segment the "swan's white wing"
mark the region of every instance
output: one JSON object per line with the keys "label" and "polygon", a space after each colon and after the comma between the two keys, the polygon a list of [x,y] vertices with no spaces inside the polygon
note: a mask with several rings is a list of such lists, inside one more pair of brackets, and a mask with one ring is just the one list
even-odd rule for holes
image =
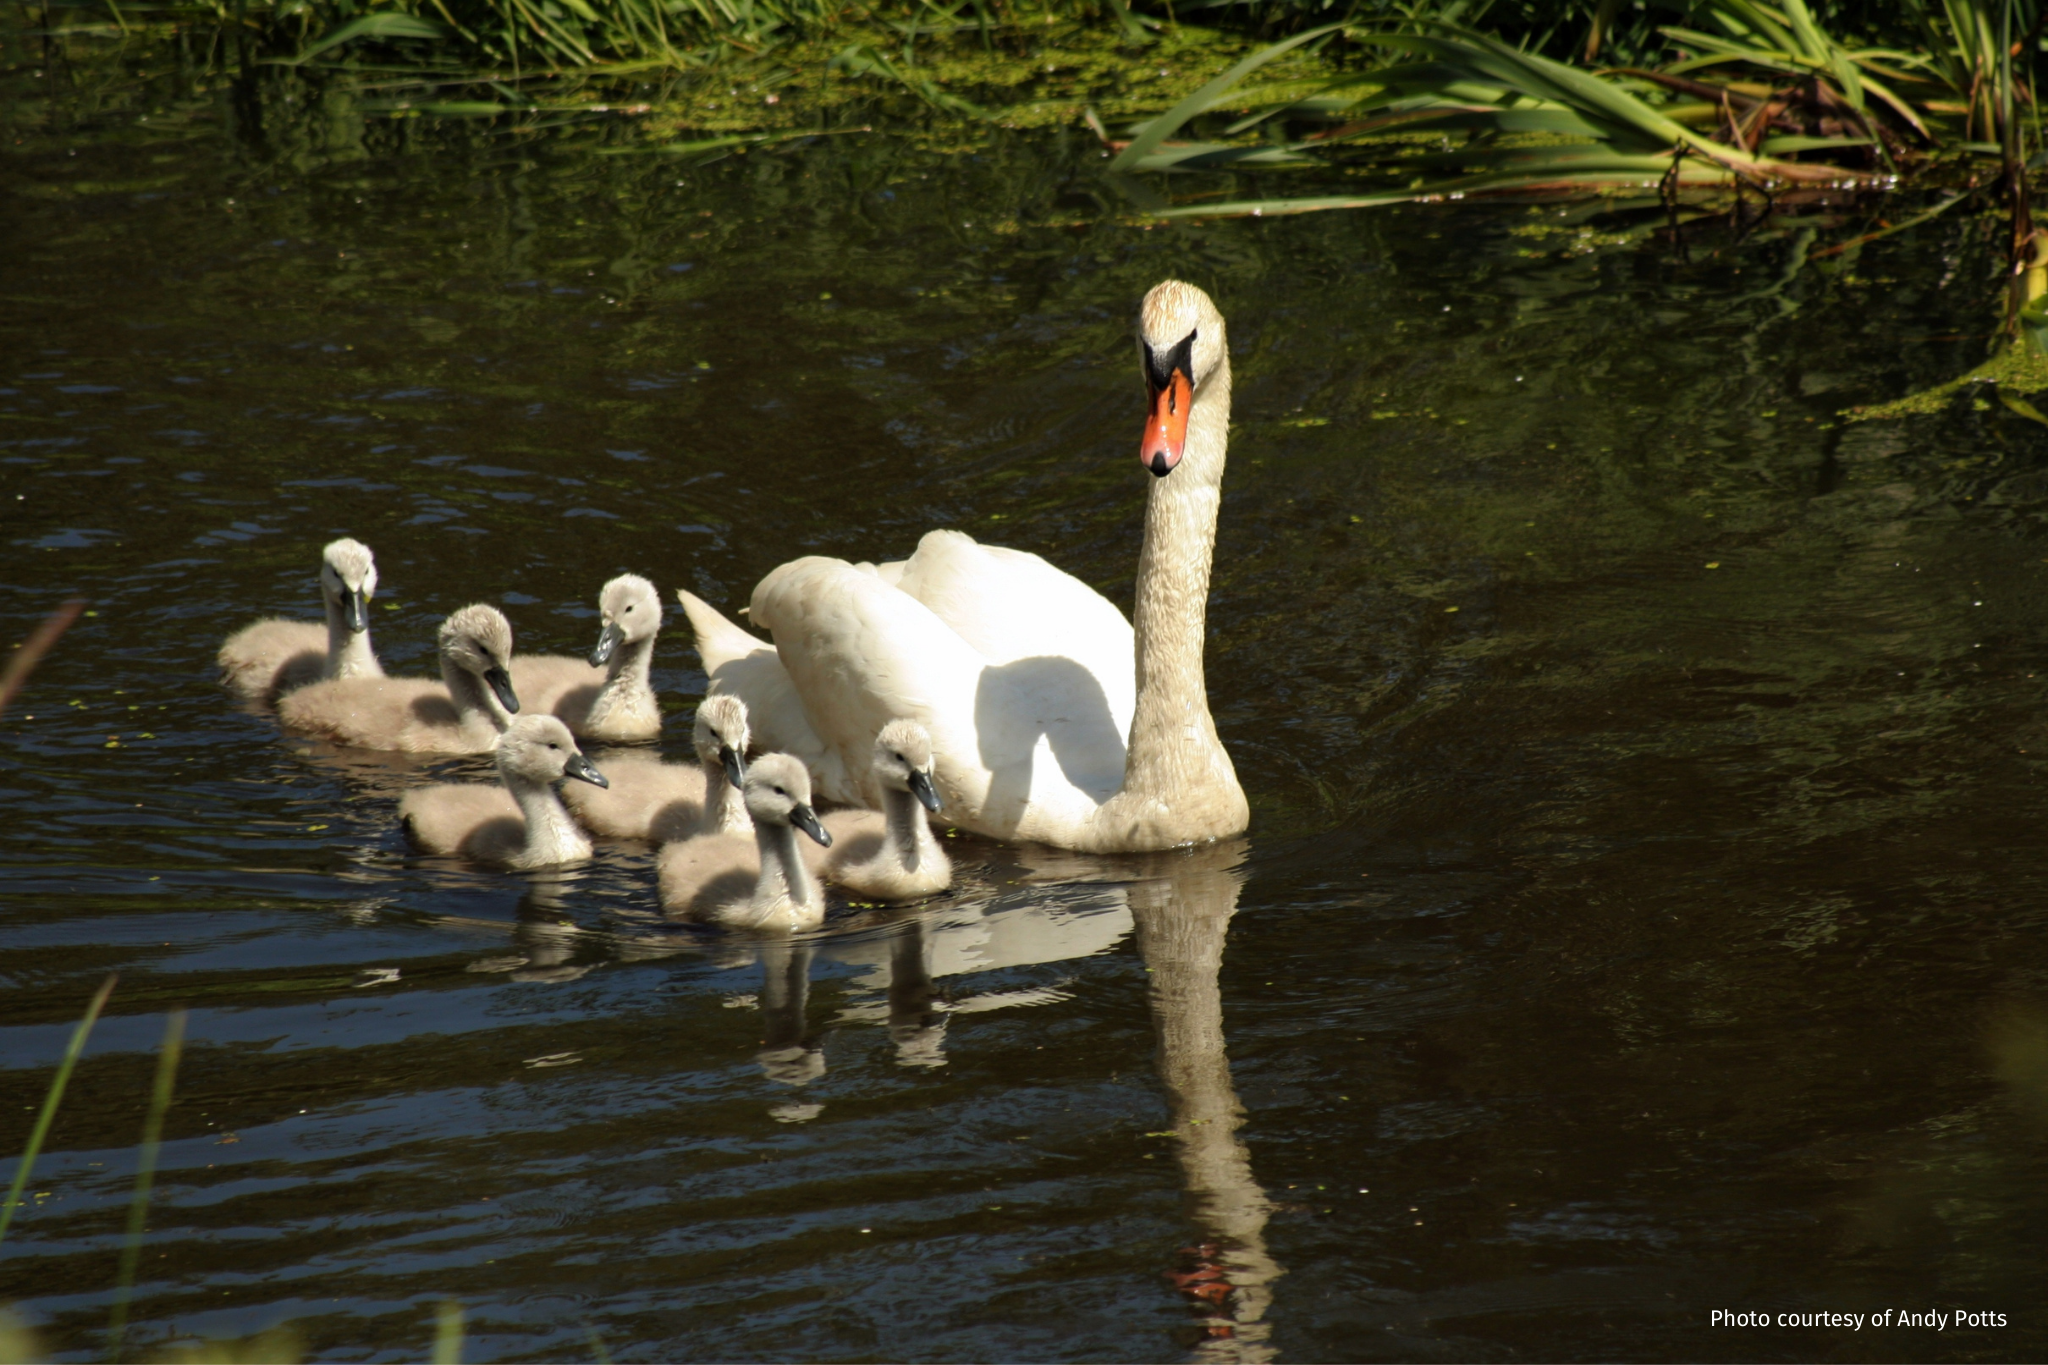
{"label": "swan's white wing", "polygon": [[1092,588],[1033,553],[983,544],[958,531],[940,530],[926,534],[908,561],[878,567],[886,581],[894,569],[896,585],[926,606],[990,662],[1003,665],[1022,659],[1058,657],[1075,661],[1099,682],[1120,738],[1127,739],[1135,702],[1135,655],[1133,629],[1119,609]]}
{"label": "swan's white wing", "polygon": [[[750,614],[775,636],[777,649],[816,732],[850,772],[861,774],[863,804],[880,805],[865,776],[875,734],[893,718],[915,719],[931,733],[944,820],[999,837],[1046,838],[1039,825],[1084,822],[1121,780],[1122,746],[1098,685],[1070,660],[1030,658],[993,666],[923,603],[845,561],[812,556],[781,565],[756,587]],[[1104,783],[1102,752],[1105,741],[1114,748],[1114,774]]]}
{"label": "swan's white wing", "polygon": [[[774,646],[737,627],[712,606],[684,590],[676,594],[691,624],[710,685],[709,693],[736,695],[747,707],[748,723],[756,752],[787,752],[803,761],[813,774],[814,794],[822,800],[847,804],[861,804],[860,788],[837,751],[826,744],[814,727]],[[864,772],[868,762],[864,758],[856,772]]]}

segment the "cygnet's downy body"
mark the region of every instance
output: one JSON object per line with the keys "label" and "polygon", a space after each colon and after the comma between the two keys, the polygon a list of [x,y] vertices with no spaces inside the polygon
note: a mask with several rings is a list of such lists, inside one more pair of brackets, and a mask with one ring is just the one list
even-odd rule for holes
{"label": "cygnet's downy body", "polygon": [[561,802],[554,785],[565,777],[602,788],[607,779],[582,755],[566,726],[552,715],[531,715],[518,718],[498,741],[495,758],[502,784],[441,784],[412,791],[400,802],[400,815],[415,841],[429,852],[458,855],[516,870],[586,860],[593,848]]}
{"label": "cygnet's downy body", "polygon": [[609,789],[567,788],[564,794],[572,812],[588,830],[600,835],[667,843],[700,834],[751,836],[752,826],[743,800],[744,755],[750,741],[745,706],[734,696],[713,696],[700,705],[693,728],[693,743],[698,765],[668,764],[649,754],[625,752],[606,756]]}
{"label": "cygnet's downy body", "polygon": [[914,721],[899,719],[885,726],[875,740],[871,767],[884,806],[881,812],[850,810],[831,812],[822,819],[834,842],[822,859],[812,859],[826,879],[863,898],[873,900],[907,900],[933,895],[951,886],[951,863],[929,828],[926,812],[938,812],[941,803],[932,781],[932,743],[926,730]]}
{"label": "cygnet's downy body", "polygon": [[322,679],[382,677],[382,669],[371,647],[367,610],[378,582],[372,551],[354,539],[341,538],[324,547],[319,578],[325,616],[325,625],[276,617],[257,622],[229,636],[217,655],[224,685],[248,699],[264,701]]}
{"label": "cygnet's downy body", "polygon": [[530,710],[554,713],[582,739],[632,743],[659,738],[663,718],[649,678],[652,654],[662,619],[662,606],[652,583],[629,573],[607,582],[600,595],[601,634],[587,662],[563,656],[528,656],[513,661],[512,680]]}
{"label": "cygnet's downy body", "polygon": [[663,908],[724,927],[769,932],[802,932],[817,928],[824,920],[825,902],[821,884],[805,863],[797,845],[799,831],[820,845],[829,846],[832,840],[810,808],[810,779],[803,764],[787,754],[769,754],[758,759],[749,767],[744,786],[745,806],[755,828],[752,840],[733,834],[703,836],[664,847],[658,863]]}
{"label": "cygnet's downy body", "polygon": [[286,729],[355,747],[425,753],[479,753],[491,751],[520,708],[507,668],[513,646],[512,629],[500,611],[487,604],[472,604],[446,618],[439,631],[442,683],[422,679],[356,678],[315,683],[286,695],[278,704],[278,717]]}

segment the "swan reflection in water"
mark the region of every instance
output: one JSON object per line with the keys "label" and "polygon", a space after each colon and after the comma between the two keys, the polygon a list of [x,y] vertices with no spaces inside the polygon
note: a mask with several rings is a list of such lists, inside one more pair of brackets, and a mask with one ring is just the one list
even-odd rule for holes
{"label": "swan reflection in water", "polygon": [[[1244,840],[1188,852],[1111,859],[1020,849],[1000,891],[984,885],[934,906],[894,909],[826,936],[730,943],[718,959],[728,967],[761,966],[760,993],[731,1002],[759,1007],[763,1036],[756,1060],[768,1081],[800,1091],[827,1073],[822,1033],[807,1018],[811,970],[820,957],[857,968],[851,987],[879,996],[840,1009],[831,1024],[886,1026],[900,1067],[946,1066],[947,1023],[952,1015],[1056,1003],[1070,997],[1070,980],[1024,988],[974,990],[976,974],[1085,958],[1111,951],[1132,934],[1145,967],[1158,1073],[1165,1090],[1193,1235],[1168,1274],[1195,1312],[1200,1337],[1193,1356],[1202,1361],[1269,1361],[1273,1282],[1286,1272],[1267,1251],[1265,1233],[1273,1207],[1257,1182],[1239,1131],[1246,1119],[1229,1072],[1219,977],[1228,931],[1242,891]],[[577,871],[534,877],[513,932],[513,951],[473,961],[471,971],[504,972],[521,981],[572,981],[590,968],[571,959],[589,943],[563,906]],[[664,935],[614,941],[611,955],[629,961],[691,951],[688,942]],[[791,1095],[768,1109],[779,1122],[804,1122],[823,1113],[823,1106]]]}
{"label": "swan reflection in water", "polygon": [[1135,884],[1127,892],[1141,957],[1147,968],[1150,1011],[1157,1041],[1157,1064],[1168,1098],[1196,1244],[1184,1250],[1173,1280],[1197,1310],[1202,1337],[1194,1355],[1204,1361],[1264,1361],[1273,1358],[1267,1314],[1273,1299],[1272,1282],[1285,1272],[1266,1250],[1265,1233],[1272,1206],[1253,1175],[1248,1151],[1237,1133],[1246,1118],[1232,1082],[1226,1050],[1219,976],[1228,929],[1243,885],[1243,840],[1156,861],[1160,877]]}
{"label": "swan reflection in water", "polygon": [[1245,840],[1234,840],[1195,851],[1109,860],[1040,849],[1015,850],[1029,884],[974,904],[909,914],[883,939],[858,939],[820,946],[830,956],[870,967],[857,983],[886,992],[886,1002],[842,1009],[836,1023],[888,1022],[900,1065],[942,1066],[945,1023],[951,1014],[1052,1003],[1069,995],[1060,986],[966,994],[941,1000],[936,980],[1010,967],[1063,961],[1107,952],[1133,932],[1146,969],[1158,1073],[1166,1092],[1194,1237],[1169,1276],[1196,1311],[1201,1336],[1193,1354],[1202,1361],[1269,1361],[1273,1284],[1285,1271],[1267,1251],[1265,1232],[1273,1207],[1257,1181],[1239,1131],[1245,1119],[1228,1067],[1219,976],[1227,937],[1244,882]]}

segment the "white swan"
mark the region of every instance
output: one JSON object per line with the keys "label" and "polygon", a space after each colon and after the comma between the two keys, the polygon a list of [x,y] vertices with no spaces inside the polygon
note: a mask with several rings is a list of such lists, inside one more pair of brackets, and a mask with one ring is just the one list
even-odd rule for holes
{"label": "white swan", "polygon": [[747,709],[735,696],[706,697],[692,727],[697,766],[666,763],[650,753],[612,752],[605,759],[609,788],[566,787],[563,794],[573,814],[588,829],[603,836],[667,843],[699,834],[751,836],[752,826],[743,801],[744,761],[749,741]]}
{"label": "white swan", "polygon": [[272,617],[252,624],[226,639],[217,656],[224,684],[245,697],[264,700],[323,678],[379,677],[383,672],[370,644],[367,608],[376,591],[377,575],[371,550],[352,538],[341,538],[324,547],[319,577],[325,617],[325,625]]}
{"label": "white swan", "polygon": [[780,932],[803,932],[822,925],[825,908],[823,889],[799,853],[795,836],[799,829],[822,846],[832,842],[810,807],[811,791],[805,765],[788,755],[768,754],[751,764],[744,786],[746,808],[754,826],[753,839],[733,834],[700,837],[665,846],[658,862],[660,896],[664,908],[727,927]]}
{"label": "white swan", "polygon": [[607,582],[600,593],[601,635],[587,661],[564,656],[524,656],[511,661],[512,682],[530,710],[556,714],[581,739],[631,743],[659,738],[663,716],[649,678],[651,660],[663,613],[658,593],[649,580],[627,573]]}
{"label": "white swan", "polygon": [[415,841],[432,853],[457,854],[517,870],[589,859],[593,846],[567,812],[553,785],[566,777],[602,788],[607,780],[582,754],[565,724],[552,715],[520,716],[496,744],[496,764],[503,784],[439,784],[413,790],[400,802],[399,813]]}
{"label": "white swan", "polygon": [[868,737],[898,716],[920,721],[934,740],[936,784],[951,823],[988,835],[1096,852],[1147,851],[1221,838],[1244,830],[1249,807],[1209,714],[1203,668],[1206,605],[1228,435],[1231,383],[1224,322],[1205,292],[1172,280],[1149,291],[1140,310],[1141,360],[1153,401],[1139,457],[1156,479],[1149,491],[1132,629],[1101,595],[1030,554],[977,545],[960,533],[929,534],[909,561],[877,567],[814,556],[781,565],[754,589],[750,617],[775,636],[772,650],[687,593],[680,594],[715,690],[745,698],[757,740],[803,757],[830,798],[879,804],[864,762]]}
{"label": "white swan", "polygon": [[450,615],[439,629],[441,681],[379,677],[339,679],[311,684],[283,696],[277,706],[278,719],[286,729],[361,748],[438,753],[484,753],[492,750],[520,707],[505,666],[514,647],[511,627],[500,611],[487,604],[471,604]]}
{"label": "white swan", "polygon": [[930,829],[925,813],[942,808],[932,781],[932,750],[929,735],[914,721],[896,720],[883,728],[872,747],[872,770],[882,795],[882,811],[846,810],[825,813],[821,820],[833,842],[822,858],[808,859],[826,879],[868,900],[909,900],[937,894],[951,886],[952,865]]}

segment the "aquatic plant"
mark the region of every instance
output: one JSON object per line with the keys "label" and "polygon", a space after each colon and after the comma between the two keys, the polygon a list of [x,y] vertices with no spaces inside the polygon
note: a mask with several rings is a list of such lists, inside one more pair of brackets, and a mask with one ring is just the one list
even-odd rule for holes
{"label": "aquatic plant", "polygon": [[110,975],[94,994],[80,1023],[75,1027],[45,1096],[4,1203],[0,1208],[0,1243],[4,1241],[44,1141],[55,1118],[71,1075],[93,1027],[118,981],[118,976]]}
{"label": "aquatic plant", "polygon": [[[1945,153],[1997,156],[2006,177],[2023,176],[2029,132],[2018,111],[2033,108],[2032,52],[2013,52],[2039,43],[2038,14],[2032,0],[1948,0],[1946,28],[1922,10],[1928,42],[1922,51],[1845,44],[1822,29],[1803,0],[1707,0],[1700,13],[1718,32],[1669,25],[1661,30],[1677,55],[1659,67],[1582,68],[1442,20],[1382,30],[1332,24],[1274,45],[1153,120],[1135,126],[1113,167],[1120,171],[1216,169],[1245,163],[1384,170],[1399,183],[1366,195],[1209,206],[1204,212],[1281,211],[1384,203],[1478,192],[1594,190],[1621,184],[1776,191],[1799,186],[1880,187],[1902,172],[1947,168]],[[1308,37],[1327,37],[1367,56],[1365,66],[1336,73],[1307,93],[1265,102],[1232,91],[1264,58]],[[1208,142],[1169,142],[1194,120],[1226,110],[1239,115]]]}
{"label": "aquatic plant", "polygon": [[[2011,278],[2003,331],[2048,343],[2048,235],[2034,226],[2028,171],[2041,138],[2035,71],[2048,4],[2022,0],[1910,0],[1881,41],[1849,42],[1829,30],[1806,0],[1698,0],[1683,23],[1660,27],[1667,57],[1661,64],[1590,68],[1449,21],[1467,8],[1453,0],[1432,17],[1411,12],[1374,27],[1334,22],[1269,46],[1116,140],[1113,173],[1315,169],[1367,182],[1349,193],[1247,197],[1200,196],[1151,206],[1160,217],[1288,213],[1486,195],[1573,197],[1655,188],[1675,214],[1680,193],[1716,195],[1739,216],[1746,193],[1769,205],[1788,191],[1859,194],[1931,185],[1952,191],[1931,209],[1854,239],[1862,242],[1924,221],[1971,199],[2008,217]],[[1336,70],[1312,88],[1275,97],[1236,88],[1267,60],[1308,41],[1329,45]],[[1601,48],[1597,13],[1583,51]]]}
{"label": "aquatic plant", "polygon": [[119,1268],[114,1307],[109,1318],[107,1359],[118,1362],[124,1348],[128,1315],[160,1150],[164,1118],[170,1105],[176,1074],[182,1054],[186,1016],[182,1008],[169,1014],[140,1144],[138,1166]]}

